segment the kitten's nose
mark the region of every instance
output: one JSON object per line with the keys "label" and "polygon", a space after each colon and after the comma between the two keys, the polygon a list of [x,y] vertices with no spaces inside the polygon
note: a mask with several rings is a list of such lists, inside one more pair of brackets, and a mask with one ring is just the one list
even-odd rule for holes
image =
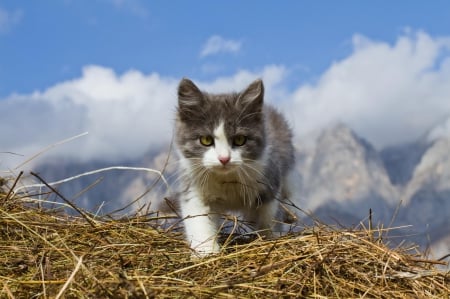
{"label": "kitten's nose", "polygon": [[228,156],[219,156],[219,158],[218,158],[222,165],[226,165],[230,160],[230,157]]}

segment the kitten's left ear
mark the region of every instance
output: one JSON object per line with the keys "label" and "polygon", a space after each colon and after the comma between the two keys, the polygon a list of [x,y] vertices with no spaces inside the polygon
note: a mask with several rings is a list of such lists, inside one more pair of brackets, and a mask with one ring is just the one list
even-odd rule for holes
{"label": "kitten's left ear", "polygon": [[191,80],[185,78],[179,83],[178,92],[178,111],[180,119],[185,120],[191,120],[199,116],[199,112],[204,104],[204,95],[199,89]]}
{"label": "kitten's left ear", "polygon": [[180,82],[178,88],[178,95],[179,105],[181,109],[183,106],[190,107],[200,105],[203,99],[203,95],[202,93],[196,85],[190,80],[186,78],[183,78]]}
{"label": "kitten's left ear", "polygon": [[261,110],[262,108],[264,96],[264,87],[263,82],[261,79],[257,79],[248,86],[247,89],[242,92],[239,97],[237,102],[245,108],[247,109],[248,108],[254,110]]}

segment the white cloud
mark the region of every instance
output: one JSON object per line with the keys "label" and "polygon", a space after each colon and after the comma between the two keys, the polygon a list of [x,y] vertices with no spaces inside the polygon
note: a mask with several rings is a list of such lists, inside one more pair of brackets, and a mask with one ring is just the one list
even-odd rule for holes
{"label": "white cloud", "polygon": [[23,12],[20,10],[16,10],[12,12],[10,12],[0,7],[0,34],[9,32],[11,29],[13,27],[19,23],[23,17]]}
{"label": "white cloud", "polygon": [[[98,66],[89,66],[84,68],[80,78],[60,83],[42,92],[22,95],[14,95],[0,101],[0,111],[10,111],[0,118],[0,136],[2,136],[0,152],[14,152],[28,157],[34,153],[57,141],[88,131],[88,135],[54,149],[45,155],[60,155],[83,160],[94,159],[109,160],[134,158],[142,155],[150,149],[169,145],[171,139],[175,109],[177,103],[176,94],[178,79],[161,77],[157,73],[146,75],[138,71],[131,70],[121,75],[116,74],[112,69]],[[225,77],[209,82],[199,82],[194,79],[201,88],[213,92],[234,90],[238,91],[258,77],[264,78],[268,87],[278,84],[284,73],[284,67],[269,66],[258,72],[241,71],[230,77]],[[0,159],[6,163],[7,158],[3,155]]]}
{"label": "white cloud", "polygon": [[232,40],[230,39],[226,39],[218,35],[214,35],[209,38],[206,42],[201,51],[200,56],[203,57],[220,53],[236,53],[240,51],[242,45],[241,41]]}
{"label": "white cloud", "polygon": [[427,135],[428,142],[429,141],[433,141],[440,138],[450,138],[450,115],[447,119],[439,123],[431,129]]}
{"label": "white cloud", "polygon": [[319,79],[317,83],[300,86],[294,93],[291,100],[286,103],[286,109],[293,119],[297,134],[302,135],[321,128],[333,122],[343,121],[348,124],[360,134],[379,147],[404,141],[408,141],[421,136],[438,121],[450,113],[450,38],[434,38],[423,32],[418,32],[399,37],[393,45],[382,42],[377,42],[358,35],[353,38],[354,52],[346,58],[333,64]]}
{"label": "white cloud", "polygon": [[110,69],[97,66],[85,67],[80,78],[58,84],[43,92],[38,92],[28,95],[14,95],[7,99],[0,101],[0,111],[11,111],[1,119],[0,133],[3,147],[0,151],[11,151],[21,154],[27,155],[56,141],[88,131],[88,135],[54,150],[67,156],[82,159],[124,159],[138,156],[153,147],[166,145],[171,139],[177,80],[169,78],[162,78],[157,74],[144,75],[137,71],[129,71],[119,76]]}
{"label": "white cloud", "polygon": [[[304,84],[290,90],[285,84],[295,73],[283,66],[269,65],[255,71],[241,70],[230,76],[204,81],[193,79],[200,88],[212,92],[240,91],[257,78],[263,78],[268,102],[277,103],[291,121],[296,133],[300,137],[338,121],[346,122],[361,135],[379,147],[420,137],[439,121],[450,115],[450,38],[434,38],[425,33],[419,32],[399,37],[393,45],[375,41],[356,35],[353,39],[354,50],[349,56],[332,64],[314,84]],[[0,111],[9,111],[0,118],[0,164],[2,169],[9,157],[1,152],[13,152],[27,156],[57,141],[88,131],[89,135],[59,147],[51,152],[79,159],[100,159],[107,160],[132,158],[143,154],[151,148],[168,146],[172,136],[178,78],[162,77],[156,73],[146,75],[134,69],[120,75],[108,68],[97,66],[87,66],[79,78],[57,84],[44,91],[29,94],[13,95],[0,101]],[[443,135],[449,128],[448,124],[440,127],[436,134]]]}
{"label": "white cloud", "polygon": [[234,91],[238,92],[246,88],[250,83],[258,78],[263,79],[266,91],[270,93],[266,96],[268,100],[273,99],[270,94],[276,91],[274,87],[278,87],[282,83],[282,79],[286,77],[287,71],[285,67],[276,65],[269,65],[258,71],[241,70],[231,76],[225,77],[221,77],[209,82],[196,82],[202,90],[221,93]]}

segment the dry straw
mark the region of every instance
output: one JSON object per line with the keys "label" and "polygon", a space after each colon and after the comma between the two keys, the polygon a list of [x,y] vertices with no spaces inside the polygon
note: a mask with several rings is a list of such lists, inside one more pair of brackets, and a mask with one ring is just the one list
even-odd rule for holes
{"label": "dry straw", "polygon": [[[57,208],[43,208],[39,200],[29,195],[11,192],[12,181],[5,189],[6,178],[1,180],[4,186],[0,196],[0,298],[258,298],[449,298],[450,273],[437,270],[435,266],[444,262],[423,259],[410,248],[389,249],[381,238],[386,233],[382,229],[351,231],[318,225],[304,229],[299,233],[288,235],[272,240],[263,240],[257,237],[245,237],[241,223],[231,221],[231,225],[239,226],[236,235],[231,236],[224,235],[225,248],[221,254],[201,259],[195,259],[183,238],[182,231],[178,223],[169,227],[164,223],[168,220],[157,213],[120,219],[94,216],[73,206],[78,216],[71,216]],[[46,195],[46,201],[56,196],[54,191]]]}

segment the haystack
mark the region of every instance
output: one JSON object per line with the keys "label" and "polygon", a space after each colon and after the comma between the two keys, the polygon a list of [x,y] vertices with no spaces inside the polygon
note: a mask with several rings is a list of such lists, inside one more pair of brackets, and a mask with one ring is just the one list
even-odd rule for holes
{"label": "haystack", "polygon": [[[4,188],[0,196],[0,298],[7,298],[450,298],[450,274],[435,267],[445,262],[424,259],[414,248],[388,248],[383,237],[387,230],[347,230],[318,225],[272,240],[264,240],[258,237],[233,236],[223,235],[224,249],[220,254],[200,259],[193,258],[192,253],[183,237],[182,220],[171,226],[164,225],[166,219],[157,213],[116,219],[95,216],[74,207],[78,214],[74,216],[63,212],[60,208],[42,207],[42,198],[48,200],[56,196],[51,192],[38,198],[29,194],[15,194]],[[231,225],[240,225],[235,221]]]}

